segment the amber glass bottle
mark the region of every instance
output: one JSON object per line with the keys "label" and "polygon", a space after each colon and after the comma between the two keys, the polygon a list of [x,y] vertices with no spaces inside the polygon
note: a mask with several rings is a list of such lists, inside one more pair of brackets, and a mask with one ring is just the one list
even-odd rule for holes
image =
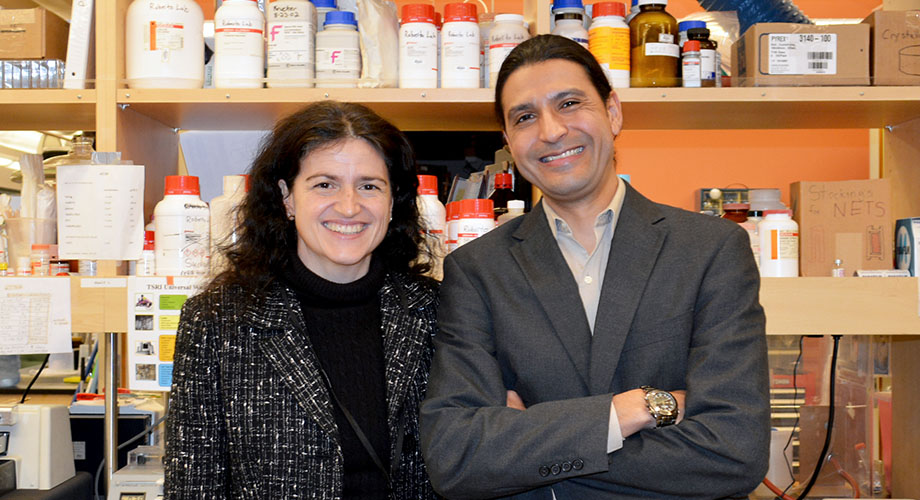
{"label": "amber glass bottle", "polygon": [[639,0],[640,12],[629,22],[631,43],[631,87],[673,87],[680,86],[679,70],[680,60],[678,41],[678,24],[675,18],[665,11],[667,0]]}

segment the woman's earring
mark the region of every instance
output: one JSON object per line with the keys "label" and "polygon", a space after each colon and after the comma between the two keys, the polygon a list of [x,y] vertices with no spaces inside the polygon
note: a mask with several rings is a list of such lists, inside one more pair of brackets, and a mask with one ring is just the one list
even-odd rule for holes
{"label": "woman's earring", "polygon": [[291,213],[290,212],[287,216],[288,220],[293,221],[295,219],[295,215]]}

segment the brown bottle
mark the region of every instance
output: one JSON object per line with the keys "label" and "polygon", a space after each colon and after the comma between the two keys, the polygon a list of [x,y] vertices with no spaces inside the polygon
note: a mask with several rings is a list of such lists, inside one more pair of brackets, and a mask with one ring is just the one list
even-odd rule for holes
{"label": "brown bottle", "polygon": [[640,12],[629,22],[631,45],[631,87],[675,87],[680,86],[679,70],[680,60],[678,41],[678,24],[675,18],[664,10],[668,0],[639,0]]}
{"label": "brown bottle", "polygon": [[701,62],[702,60],[701,77],[702,87],[716,87],[716,79],[721,77],[720,68],[716,68],[716,60],[715,53],[717,49],[717,43],[709,39],[710,34],[710,30],[703,28],[692,28],[687,31],[688,40],[696,40],[700,42]]}

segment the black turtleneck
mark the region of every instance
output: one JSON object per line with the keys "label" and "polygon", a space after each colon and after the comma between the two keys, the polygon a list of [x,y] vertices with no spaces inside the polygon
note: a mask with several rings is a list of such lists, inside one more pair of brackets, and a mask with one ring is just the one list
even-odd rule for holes
{"label": "black turtleneck", "polygon": [[[389,467],[389,444],[384,356],[378,293],[383,284],[386,272],[380,258],[373,257],[367,274],[354,282],[343,284],[327,281],[309,270],[296,255],[284,279],[293,288],[301,305],[310,341],[322,368],[327,374],[337,397],[353,416],[369,440],[385,466]],[[339,432],[344,461],[344,499],[385,499],[387,495],[386,479],[362,444],[341,410],[333,400],[334,416]]]}

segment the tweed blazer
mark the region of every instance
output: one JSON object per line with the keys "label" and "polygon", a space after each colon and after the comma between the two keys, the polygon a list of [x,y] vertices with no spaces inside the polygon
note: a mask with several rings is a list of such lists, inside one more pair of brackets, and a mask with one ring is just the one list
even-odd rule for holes
{"label": "tweed blazer", "polygon": [[[264,298],[245,294],[235,287],[219,287],[191,298],[183,307],[177,339],[173,383],[167,426],[165,489],[167,499],[207,498],[260,499],[338,499],[342,497],[344,462],[330,396],[320,374],[318,361],[310,342],[300,306],[293,291],[276,280]],[[387,420],[391,442],[390,461],[401,455],[390,499],[435,499],[419,450],[417,409],[425,394],[432,353],[432,337],[436,331],[437,288],[433,281],[424,281],[401,274],[389,273],[379,293],[387,394]],[[405,429],[401,440],[397,437],[398,428]]]}

